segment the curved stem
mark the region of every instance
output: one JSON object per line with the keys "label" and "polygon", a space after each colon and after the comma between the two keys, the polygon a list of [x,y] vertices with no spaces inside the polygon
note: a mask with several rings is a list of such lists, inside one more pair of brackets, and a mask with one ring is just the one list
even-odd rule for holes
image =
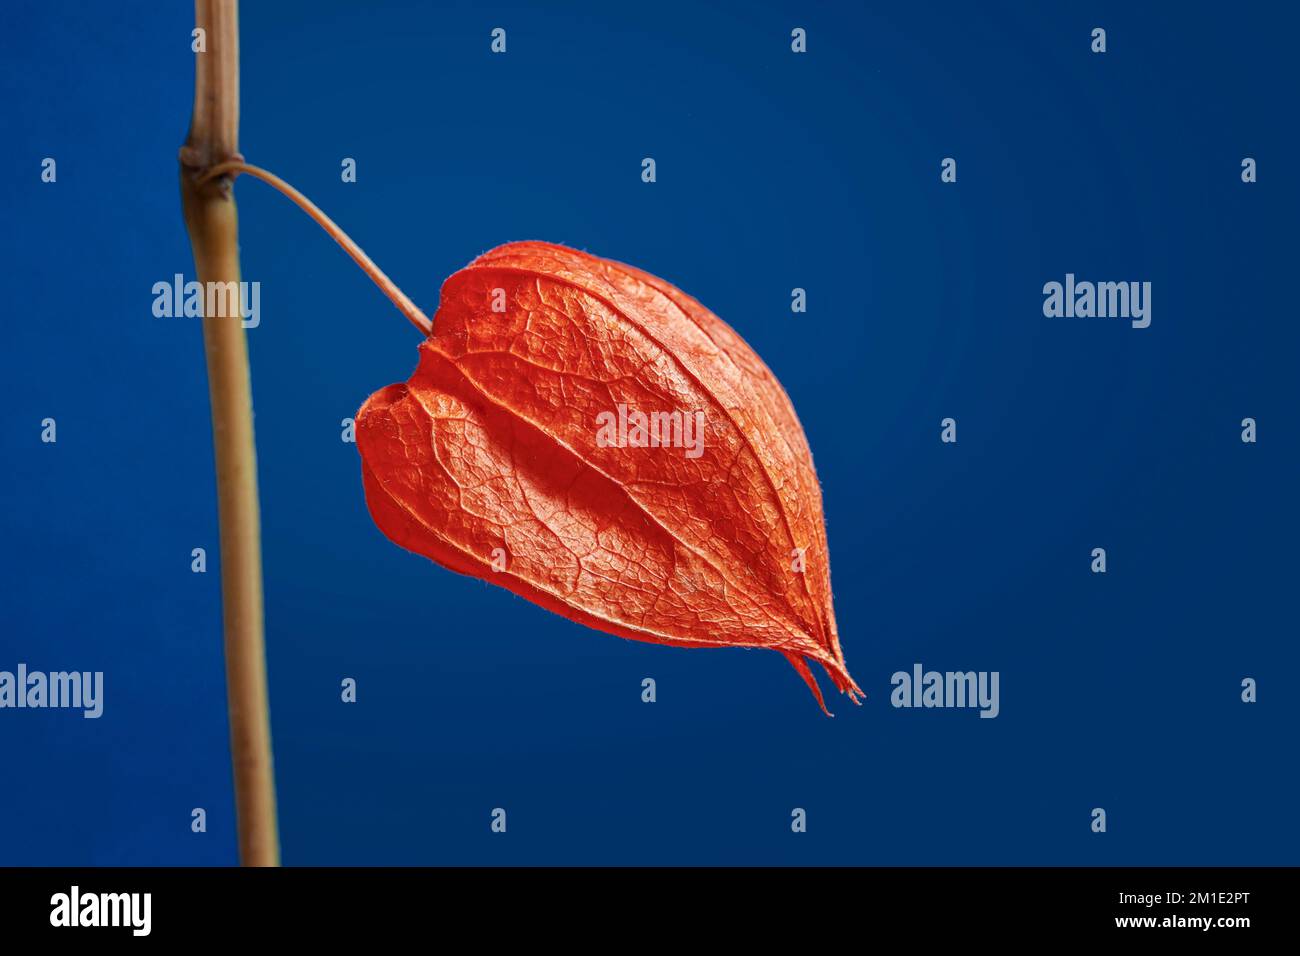
{"label": "curved stem", "polygon": [[426,336],[432,333],[432,322],[337,224],[297,189],[274,174],[262,168],[233,159],[206,169],[199,179],[199,184],[229,173],[245,173],[265,182],[284,194],[302,209],[335,240],[390,299],[410,322]]}

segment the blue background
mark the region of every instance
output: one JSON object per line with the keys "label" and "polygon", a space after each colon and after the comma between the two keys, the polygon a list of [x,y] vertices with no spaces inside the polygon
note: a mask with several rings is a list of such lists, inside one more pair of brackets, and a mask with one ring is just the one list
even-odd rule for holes
{"label": "blue background", "polygon": [[[415,367],[417,335],[327,237],[274,191],[246,177],[237,184],[245,278],[262,282],[262,325],[250,332],[261,484],[269,671],[284,862],[291,864],[539,863],[1248,864],[1300,862],[1297,801],[1295,173],[1296,13],[1286,4],[634,4],[355,3],[307,0],[242,5],[242,151],[313,196],[432,315],[441,281],[483,250],[510,239],[547,238],[635,264],[680,285],[737,328],[784,382],[806,427],[824,489],[838,618],[849,668],[870,698],[859,710],[837,695],[827,720],[786,662],[774,653],[670,649],[601,635],[392,546],[367,516],[355,446],[340,441],[340,420]],[[4,7],[0,172],[4,277],[1,668],[104,670],[106,713],[96,722],[71,711],[0,710],[0,864],[234,864],[236,857],[221,648],[218,545],[207,386],[198,320],[153,318],[151,285],[194,270],[179,211],[176,154],[189,122],[193,81],[189,4],[7,2]],[[913,665],[1001,672],[1001,716],[889,707],[890,675]],[[1152,281],[1153,323],[1043,317],[1041,285],[1069,271],[1083,279]],[[508,809],[508,834],[489,833],[491,808]],[[190,573],[191,548],[208,548],[209,573]],[[1089,573],[1091,548],[1107,548],[1109,573]],[[488,52],[494,26],[508,29],[508,54]],[[1092,27],[1108,29],[1108,53],[1089,53]],[[792,27],[807,28],[809,53],[790,53]],[[1240,182],[1242,157],[1258,159],[1259,183]],[[1239,701],[1244,676],[1259,680],[1259,703]],[[938,440],[944,416],[958,419],[958,444]],[[208,833],[190,832],[191,808],[207,808]],[[1244,416],[1258,419],[1258,444],[1239,440]],[[360,701],[342,705],[339,684],[356,677]],[[1090,832],[1091,808],[1108,810],[1108,833]],[[808,313],[790,313],[794,286],[808,289]],[[58,444],[40,443],[44,417],[58,419]],[[358,182],[340,182],[341,158],[357,158]],[[808,810],[808,833],[791,833],[791,808]],[[658,183],[640,182],[642,157],[657,159]],[[45,156],[58,159],[57,184],[39,181]],[[658,703],[640,702],[644,676],[658,680]],[[939,182],[946,156],[958,159],[958,183]]]}

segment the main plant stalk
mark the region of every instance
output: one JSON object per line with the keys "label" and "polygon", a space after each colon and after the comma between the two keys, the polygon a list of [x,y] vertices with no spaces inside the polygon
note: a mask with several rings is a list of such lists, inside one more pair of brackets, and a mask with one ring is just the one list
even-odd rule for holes
{"label": "main plant stalk", "polygon": [[[259,511],[249,361],[238,296],[204,296],[215,313],[202,318],[212,414],[219,519],[224,636],[231,745],[240,860],[246,866],[275,866],[280,863],[265,657]],[[238,158],[239,82],[238,0],[196,0],[196,28],[203,31],[203,51],[196,51],[196,85],[191,128],[181,154],[180,178],[184,217],[193,248],[198,280],[202,283],[240,283],[237,216],[229,177],[202,178],[206,169]]]}

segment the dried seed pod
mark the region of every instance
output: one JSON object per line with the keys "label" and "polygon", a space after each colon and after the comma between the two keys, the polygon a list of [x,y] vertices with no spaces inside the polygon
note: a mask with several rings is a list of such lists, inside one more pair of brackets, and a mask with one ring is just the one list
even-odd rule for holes
{"label": "dried seed pod", "polygon": [[761,647],[783,653],[826,708],[807,661],[816,661],[855,703],[861,692],[846,670],[834,620],[821,496],[806,438],[783,388],[734,330],[674,286],[637,269],[557,245],[520,241],[491,250],[445,281],[432,333],[420,346],[420,365],[407,383],[387,387],[370,397],[355,418],[367,501],[376,524],[393,542],[460,573],[484,578],[572,620],[622,637],[686,647]]}

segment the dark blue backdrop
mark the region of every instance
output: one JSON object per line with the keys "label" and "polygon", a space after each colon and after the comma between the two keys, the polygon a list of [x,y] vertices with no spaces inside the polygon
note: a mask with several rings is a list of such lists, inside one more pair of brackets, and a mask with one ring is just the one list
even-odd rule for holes
{"label": "dark blue backdrop", "polygon": [[[824,488],[838,617],[849,667],[870,698],[826,720],[786,662],[773,653],[671,649],[605,637],[397,549],[367,517],[355,445],[341,443],[339,421],[415,366],[417,336],[330,240],[275,192],[247,178],[237,183],[245,277],[262,282],[262,325],[250,333],[257,418],[273,728],[285,863],[1296,863],[1296,319],[1294,298],[1296,14],[1275,4],[806,4],[493,4],[298,2],[243,4],[243,152],[302,187],[432,314],[441,280],[489,246],[524,237],[560,241],[635,264],[682,286],[735,326],[782,378],[806,427]],[[216,518],[207,389],[198,321],[153,318],[151,284],[194,270],[179,211],[175,155],[189,121],[193,79],[189,4],[22,2],[4,8],[0,255],[4,270],[1,668],[104,670],[105,715],[96,722],[67,711],[0,710],[0,863],[227,864],[236,861],[222,663]],[[890,675],[919,661],[928,667],[1001,671],[1001,716],[889,707]],[[1043,317],[1041,286],[1065,276],[1153,282],[1153,324]],[[508,54],[489,54],[489,30],[507,28]],[[509,833],[489,833],[491,808],[508,809]],[[209,549],[209,574],[190,573],[193,547]],[[1092,27],[1108,29],[1108,53],[1089,53]],[[959,443],[939,443],[943,417],[958,419]],[[1092,548],[1108,549],[1108,574],[1089,573]],[[807,28],[809,53],[790,53],[792,27]],[[339,681],[358,679],[359,702],[340,703]],[[1258,159],[1259,183],[1241,183],[1242,157]],[[659,703],[640,702],[642,677],[657,678]],[[958,159],[958,183],[940,183],[940,160]],[[340,182],[341,158],[357,158],[358,183]],[[191,808],[207,808],[208,833],[190,832]],[[1258,419],[1258,444],[1239,440],[1244,416]],[[808,833],[790,832],[791,808],[808,810]],[[808,313],[790,313],[794,286],[808,289]],[[1090,832],[1091,808],[1107,809],[1108,833]],[[658,183],[640,182],[642,157],[657,159]],[[58,444],[40,443],[44,417],[58,420]],[[1259,680],[1259,703],[1240,702],[1246,676]],[[57,183],[40,182],[42,158],[58,160]]]}

